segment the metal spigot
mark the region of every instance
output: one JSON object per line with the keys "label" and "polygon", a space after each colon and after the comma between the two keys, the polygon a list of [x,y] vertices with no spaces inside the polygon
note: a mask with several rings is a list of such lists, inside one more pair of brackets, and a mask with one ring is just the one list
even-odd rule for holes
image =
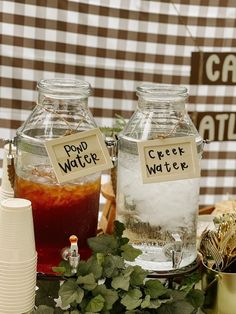
{"label": "metal spigot", "polygon": [[8,166],[12,166],[14,165],[14,161],[13,148],[13,140],[9,140],[8,143],[9,147],[7,155],[7,162]]}
{"label": "metal spigot", "polygon": [[117,138],[109,137],[107,137],[105,141],[107,148],[111,158],[112,164],[113,162],[113,167],[116,167],[117,165],[118,146],[117,148],[118,139]]}
{"label": "metal spigot", "polygon": [[11,185],[12,189],[14,189],[15,174],[14,157],[13,149],[15,149],[14,144],[14,139],[4,140],[0,139],[0,144],[4,143],[5,144],[3,145],[8,144],[7,157],[7,170],[9,181]]}
{"label": "metal spigot", "polygon": [[172,249],[172,265],[173,269],[175,269],[179,267],[182,260],[183,254],[183,241],[181,239],[180,235],[177,233],[172,233],[172,236],[174,239],[175,240],[174,245]]}
{"label": "metal spigot", "polygon": [[77,236],[73,235],[71,235],[69,239],[70,243],[70,247],[67,247],[63,249],[61,254],[63,259],[67,261],[69,261],[69,263],[72,269],[71,271],[74,275],[77,271],[77,269],[80,259],[80,255],[78,252],[78,240]]}
{"label": "metal spigot", "polygon": [[172,239],[173,237],[174,242],[169,243],[164,246],[164,252],[167,257],[171,260],[172,264],[172,268],[175,269],[179,268],[180,265],[183,257],[184,242],[181,239],[180,235],[177,233],[171,233]]}

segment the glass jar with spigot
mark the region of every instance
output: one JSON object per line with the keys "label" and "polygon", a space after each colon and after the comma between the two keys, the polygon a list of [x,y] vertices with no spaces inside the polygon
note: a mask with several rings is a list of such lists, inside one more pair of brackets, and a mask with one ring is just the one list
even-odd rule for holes
{"label": "glass jar with spigot", "polygon": [[[88,257],[90,253],[87,244],[87,239],[96,235],[97,229],[99,205],[101,171],[74,179],[60,184],[56,177],[46,149],[45,143],[51,140],[95,129],[97,125],[88,107],[88,98],[91,92],[91,85],[84,81],[73,79],[50,79],[39,81],[37,86],[38,90],[38,99],[37,104],[27,120],[18,130],[16,136],[16,160],[15,164],[16,176],[14,189],[16,197],[28,199],[32,202],[36,244],[38,255],[38,272],[52,273],[51,266],[57,266],[61,259],[60,251],[68,245],[68,240],[71,235],[78,236],[79,250],[82,258]],[[77,146],[78,156],[69,165],[64,164],[65,171],[69,171],[71,166],[78,167],[83,164],[80,158],[80,152]],[[85,149],[83,142],[81,142],[81,150]],[[67,150],[68,157],[72,153]],[[74,146],[70,147],[75,150]]]}
{"label": "glass jar with spigot", "polygon": [[[149,270],[156,271],[169,271],[186,266],[192,263],[197,258],[196,239],[196,233],[199,198],[200,164],[202,149],[202,140],[188,114],[186,109],[187,89],[181,86],[165,85],[148,83],[140,85],[137,89],[138,103],[137,108],[119,137],[118,154],[117,208],[117,219],[123,222],[126,228],[126,236],[130,239],[130,243],[142,250],[142,255],[137,258],[135,263]],[[196,173],[191,173],[192,166],[188,162],[192,163],[192,150],[194,150],[194,162],[198,169]],[[144,171],[147,177],[142,176]]]}

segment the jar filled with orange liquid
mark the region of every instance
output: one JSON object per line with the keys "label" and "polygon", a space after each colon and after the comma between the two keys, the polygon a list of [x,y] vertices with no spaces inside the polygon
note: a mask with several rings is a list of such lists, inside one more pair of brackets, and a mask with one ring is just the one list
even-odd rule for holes
{"label": "jar filled with orange liquid", "polygon": [[91,92],[91,85],[85,81],[70,79],[49,79],[38,82],[38,102],[28,119],[17,131],[16,138],[16,144],[17,148],[15,168],[16,172],[15,187],[15,196],[32,201],[36,246],[38,257],[38,272],[49,274],[52,273],[52,266],[58,266],[61,259],[61,250],[68,245],[70,235],[75,234],[79,240],[80,256],[86,259],[90,253],[87,243],[87,239],[96,235],[98,219],[101,173],[98,172],[63,183],[58,183],[47,153],[45,146],[46,141],[54,139],[79,132],[87,131],[97,127],[96,123],[88,108],[88,98]]}

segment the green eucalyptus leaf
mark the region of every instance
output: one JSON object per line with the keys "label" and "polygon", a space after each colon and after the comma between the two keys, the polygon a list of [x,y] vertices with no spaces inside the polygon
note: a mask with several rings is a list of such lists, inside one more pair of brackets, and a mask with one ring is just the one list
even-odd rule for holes
{"label": "green eucalyptus leaf", "polygon": [[141,308],[143,309],[149,307],[150,303],[150,298],[151,300],[150,295],[146,295],[144,299],[141,304]]}
{"label": "green eucalyptus leaf", "polygon": [[136,264],[133,268],[133,272],[131,273],[130,280],[130,284],[133,286],[138,286],[143,285],[145,279],[149,272],[145,270],[141,267],[137,265]]}
{"label": "green eucalyptus leaf", "polygon": [[116,119],[115,120],[115,128],[118,128],[119,130],[119,132],[126,126],[127,122],[125,119],[125,118],[118,114],[115,114]]}
{"label": "green eucalyptus leaf", "polygon": [[204,298],[205,300],[204,293],[204,292],[200,290],[196,289],[194,289],[190,291],[186,297],[186,298],[191,305],[195,308],[197,309],[198,308],[202,307],[202,306],[204,303]]}
{"label": "green eucalyptus leaf", "polygon": [[35,314],[54,314],[54,309],[48,306],[44,305],[40,305],[37,309],[32,312]]}
{"label": "green eucalyptus leaf", "polygon": [[119,221],[115,220],[117,221],[114,221],[114,232],[113,232],[115,237],[120,238],[122,238],[123,233],[125,229],[125,228],[124,224]]}
{"label": "green eucalyptus leaf", "polygon": [[98,253],[94,256],[96,256],[97,263],[101,266],[103,265],[105,256],[104,255],[103,253]]}
{"label": "green eucalyptus leaf", "polygon": [[56,273],[60,273],[61,275],[61,272],[64,276],[69,277],[73,276],[74,274],[73,275],[71,271],[72,269],[68,261],[62,260],[59,264],[59,266],[57,267],[52,267],[52,270]]}
{"label": "green eucalyptus leaf", "polygon": [[129,277],[125,277],[122,275],[120,275],[114,278],[113,279],[111,283],[112,287],[115,289],[121,289],[127,291],[128,291],[130,282],[130,278]]}
{"label": "green eucalyptus leaf", "polygon": [[[58,307],[57,306],[54,310],[54,314],[62,314],[66,312],[62,309]],[[71,314],[73,312],[69,313]]]}
{"label": "green eucalyptus leaf", "polygon": [[121,304],[123,304],[126,308],[128,310],[133,310],[139,307],[142,302],[142,292],[138,289],[131,289],[133,290],[129,290],[121,300]]}
{"label": "green eucalyptus leaf", "polygon": [[186,294],[193,289],[197,282],[198,283],[201,279],[201,275],[199,271],[197,271],[188,276],[187,276],[182,280],[180,284],[180,288],[179,289],[186,292]]}
{"label": "green eucalyptus leaf", "polygon": [[151,298],[150,303],[148,306],[149,309],[159,309],[157,308],[161,307],[162,303],[163,302],[158,299],[152,299]]}
{"label": "green eucalyptus leaf", "polygon": [[86,261],[81,260],[79,263],[77,270],[77,275],[80,276],[78,275],[84,276],[90,273],[90,270],[89,259]]}
{"label": "green eucalyptus leaf", "polygon": [[117,124],[117,127],[113,126],[115,127],[100,127],[101,132],[107,137],[113,137],[121,131],[122,130]]}
{"label": "green eucalyptus leaf", "polygon": [[77,282],[73,279],[68,279],[70,280],[65,281],[60,288],[59,293],[60,296],[62,301],[62,306],[65,307],[69,305],[74,302],[78,303],[79,304],[82,300],[84,296],[84,291],[78,286]]}
{"label": "green eucalyptus leaf", "polygon": [[52,267],[53,272],[61,274],[64,274],[66,270],[65,267],[62,267],[58,266],[56,267]]}
{"label": "green eucalyptus leaf", "polygon": [[123,251],[122,254],[121,254],[124,259],[128,261],[134,261],[136,258],[137,257],[141,254],[142,254],[142,251],[133,247],[129,244],[128,243],[126,244],[121,246],[121,250]]}
{"label": "green eucalyptus leaf", "polygon": [[84,276],[89,274],[92,273],[96,279],[97,279],[101,278],[103,270],[102,266],[101,265],[96,256],[92,256],[86,261],[80,261],[80,262],[77,269],[77,275],[80,276],[78,275]]}
{"label": "green eucalyptus leaf", "polygon": [[36,306],[43,305],[51,306],[54,307],[56,303],[55,303],[54,299],[58,298],[58,293],[60,286],[60,282],[57,280],[53,281],[45,280],[38,280],[37,282],[37,286],[38,288],[36,292],[35,302]]}
{"label": "green eucalyptus leaf", "polygon": [[172,303],[166,303],[161,305],[156,311],[157,314],[189,314],[193,313],[194,309],[192,305],[186,301],[182,300],[177,301]]}
{"label": "green eucalyptus leaf", "polygon": [[103,295],[98,295],[94,297],[88,302],[88,303],[86,307],[86,312],[97,313],[98,313],[102,310],[104,306],[105,300],[102,296]]}
{"label": "green eucalyptus leaf", "polygon": [[158,298],[160,296],[164,295],[167,291],[167,290],[160,281],[156,279],[154,280],[153,281],[152,279],[145,282],[145,294],[148,295],[153,299]]}
{"label": "green eucalyptus leaf", "polygon": [[117,276],[112,278],[111,286],[115,289],[121,289],[127,291],[128,291],[130,284],[130,275],[132,272],[134,267],[130,266],[125,269]]}
{"label": "green eucalyptus leaf", "polygon": [[97,285],[97,283],[93,274],[94,273],[90,273],[90,274],[83,276],[78,276],[77,281],[78,284],[83,286],[83,289],[90,291],[94,289]]}
{"label": "green eucalyptus leaf", "polygon": [[92,293],[94,296],[98,295],[102,295],[105,301],[104,306],[104,310],[111,310],[113,306],[113,304],[117,301],[119,297],[117,291],[106,288],[106,286],[104,285],[99,285],[94,289]]}
{"label": "green eucalyptus leaf", "polygon": [[90,238],[88,239],[88,243],[89,247],[93,250],[94,253],[104,253],[106,254],[113,253],[115,254],[117,250],[118,246],[117,240],[115,239],[113,235],[103,234],[96,237]]}
{"label": "green eucalyptus leaf", "polygon": [[91,297],[91,294],[89,297],[85,296],[84,297],[80,303],[79,306],[79,310],[80,308],[81,313],[85,313],[87,311],[85,310],[88,303]]}
{"label": "green eucalyptus leaf", "polygon": [[108,278],[112,278],[110,277],[114,276],[114,271],[118,269],[122,269],[126,266],[125,265],[123,258],[119,256],[109,255],[104,258],[103,271],[103,276]]}
{"label": "green eucalyptus leaf", "polygon": [[125,237],[123,237],[119,239],[119,245],[120,247],[128,243],[129,243],[129,239]]}
{"label": "green eucalyptus leaf", "polygon": [[171,290],[170,293],[171,293],[171,297],[172,297],[174,301],[180,300],[184,300],[186,295],[187,294],[183,291],[179,290]]}

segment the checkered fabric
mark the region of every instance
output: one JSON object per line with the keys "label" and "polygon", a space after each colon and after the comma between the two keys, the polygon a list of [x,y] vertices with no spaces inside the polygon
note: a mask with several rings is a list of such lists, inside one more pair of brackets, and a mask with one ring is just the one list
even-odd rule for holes
{"label": "checkered fabric", "polygon": [[[110,0],[0,0],[0,29],[1,35],[0,58],[0,137],[12,138],[16,130],[27,117],[35,104],[36,94],[36,82],[43,78],[66,77],[78,78],[89,81],[95,90],[89,100],[89,105],[99,126],[111,126],[117,113],[128,119],[136,106],[135,88],[141,82],[153,82],[185,85],[189,90],[189,111],[195,112],[214,111],[224,111],[235,112],[235,86],[190,85],[190,75],[191,55],[192,51],[200,51],[236,52],[236,0],[176,0],[170,1]],[[208,206],[229,196],[236,197],[236,157],[236,142],[213,142],[205,147],[202,163],[202,174],[200,204]]]}

